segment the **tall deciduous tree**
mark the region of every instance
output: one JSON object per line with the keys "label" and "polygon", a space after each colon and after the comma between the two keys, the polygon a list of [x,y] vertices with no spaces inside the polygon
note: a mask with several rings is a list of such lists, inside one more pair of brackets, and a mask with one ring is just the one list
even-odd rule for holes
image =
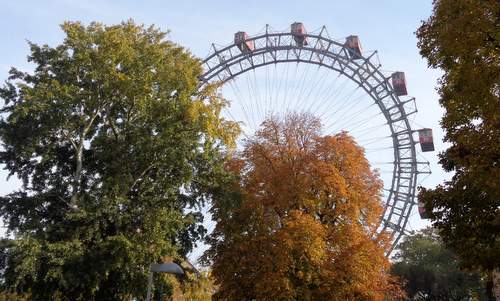
{"label": "tall deciduous tree", "polygon": [[247,140],[243,151],[235,156],[227,166],[236,176],[216,198],[212,212],[218,223],[210,241],[212,245],[205,257],[213,261],[213,274],[219,289],[213,298],[222,300],[382,300],[390,290],[397,288],[388,273],[389,263],[383,252],[388,245],[383,235],[375,239],[375,234],[382,209],[380,199],[382,185],[377,175],[372,172],[362,150],[346,132],[333,136],[320,136],[320,121],[309,114],[291,114],[282,119],[273,117],[265,121],[255,136]]}
{"label": "tall deciduous tree", "polygon": [[204,231],[200,224],[201,214],[185,208],[200,205],[208,195],[208,189],[218,181],[217,175],[222,161],[221,151],[233,142],[238,127],[220,118],[219,113],[225,102],[214,94],[213,88],[198,90],[198,77],[202,71],[199,61],[181,47],[165,39],[166,34],[153,27],[145,28],[130,21],[113,27],[92,22],[89,26],[68,22],[61,25],[66,37],[60,45],[53,47],[32,44],[29,59],[35,66],[33,73],[12,69],[8,80],[0,92],[5,103],[1,109],[0,134],[3,148],[0,152],[0,161],[10,173],[22,179],[23,186],[20,190],[0,198],[0,213],[13,239],[3,241],[0,255],[2,287],[28,293],[36,300],[116,300],[144,296],[149,263],[161,261],[164,256],[181,257],[192,249],[193,243]]}
{"label": "tall deciduous tree", "polygon": [[440,104],[445,108],[445,114],[441,122],[446,134],[444,139],[452,145],[440,155],[440,163],[446,171],[454,172],[453,178],[434,189],[422,189],[418,198],[425,203],[433,223],[439,230],[445,244],[453,249],[461,258],[464,266],[491,270],[500,268],[500,43],[500,2],[495,0],[478,1],[474,0],[435,0],[433,15],[417,30],[421,53],[428,61],[430,66],[445,71],[439,83]]}
{"label": "tall deciduous tree", "polygon": [[459,269],[459,264],[455,254],[444,246],[441,239],[433,228],[426,228],[418,233],[407,236],[397,249],[395,258],[395,262],[392,267],[392,273],[402,278],[405,282],[405,289],[409,297],[413,300],[454,300],[458,301],[467,300],[488,300],[486,294],[485,286],[479,274],[465,271]]}

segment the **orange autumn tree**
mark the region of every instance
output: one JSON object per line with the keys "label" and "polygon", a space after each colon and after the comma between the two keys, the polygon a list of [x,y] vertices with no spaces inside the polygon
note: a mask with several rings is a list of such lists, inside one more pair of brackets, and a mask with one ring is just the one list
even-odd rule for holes
{"label": "orange autumn tree", "polygon": [[228,164],[228,168],[236,176],[222,187],[214,201],[212,213],[218,223],[210,239],[211,247],[205,255],[205,260],[211,262],[218,291],[214,296],[216,300],[383,300],[399,289],[388,273],[389,262],[384,255],[389,242],[375,233],[382,212],[381,195],[382,184],[377,174],[372,172],[362,150],[347,133],[340,133],[334,136],[320,136],[321,125],[319,119],[307,114],[292,113],[281,119],[273,117],[265,121],[256,135],[245,142],[244,150],[233,157]]}

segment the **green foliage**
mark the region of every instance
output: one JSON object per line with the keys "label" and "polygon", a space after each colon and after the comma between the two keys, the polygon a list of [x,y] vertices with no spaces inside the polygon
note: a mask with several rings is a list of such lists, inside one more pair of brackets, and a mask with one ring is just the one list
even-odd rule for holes
{"label": "green foliage", "polygon": [[239,127],[218,117],[226,102],[215,95],[213,86],[198,90],[198,77],[202,71],[199,61],[181,47],[165,39],[166,34],[152,27],[145,28],[128,21],[114,27],[91,22],[89,26],[68,22],[61,26],[67,38],[57,47],[41,46],[30,43],[31,53],[28,59],[35,65],[34,72],[23,72],[12,68],[9,79],[0,91],[5,103],[1,109],[0,138],[3,143],[0,161],[10,173],[22,179],[23,185],[20,190],[0,198],[0,214],[15,239],[3,241],[0,254],[2,287],[23,292],[30,292],[35,300],[52,300],[56,296],[61,300],[111,300],[145,296],[148,269],[150,262],[161,262],[166,255],[179,259],[193,249],[193,242],[204,234],[199,208],[217,185],[222,170],[223,152],[233,145]]}
{"label": "green foliage", "polygon": [[478,274],[466,272],[459,269],[458,261],[456,257],[450,250],[446,249],[440,238],[432,228],[426,228],[420,232],[407,237],[398,247],[398,252],[395,256],[395,262],[392,267],[392,273],[406,281],[405,289],[408,297],[420,300],[469,300],[473,297],[478,300],[486,300],[483,282]]}
{"label": "green foliage", "polygon": [[500,47],[499,42],[500,2],[496,0],[479,1],[475,0],[436,0],[434,4],[433,14],[417,31],[421,53],[427,59],[431,67],[440,68],[444,73],[439,85],[440,103],[445,108],[445,114],[441,122],[446,134],[445,139],[451,146],[440,155],[440,163],[446,171],[454,172],[453,179],[433,189],[421,189],[419,199],[424,202],[434,224],[439,230],[445,244],[459,255],[464,266],[486,270],[493,270],[500,267],[500,84]]}
{"label": "green foliage", "polygon": [[20,295],[20,294],[10,292],[6,291],[0,291],[0,301],[25,301],[29,300],[29,295],[25,294]]}
{"label": "green foliage", "polygon": [[212,301],[212,296],[215,292],[216,288],[213,280],[211,275],[209,271],[203,271],[198,275],[183,283],[182,292],[182,298],[177,298],[181,301],[183,300],[188,301]]}

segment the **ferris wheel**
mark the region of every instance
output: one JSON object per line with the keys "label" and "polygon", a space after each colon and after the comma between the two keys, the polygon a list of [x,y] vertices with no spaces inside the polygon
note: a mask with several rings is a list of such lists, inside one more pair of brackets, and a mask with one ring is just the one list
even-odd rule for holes
{"label": "ferris wheel", "polygon": [[[384,183],[383,198],[384,211],[378,231],[389,233],[394,247],[405,233],[409,218],[416,204],[415,197],[418,175],[430,173],[428,162],[422,158],[415,144],[420,143],[422,152],[433,151],[432,130],[427,128],[416,130],[412,129],[412,116],[417,112],[415,98],[408,96],[404,72],[383,72],[376,51],[363,51],[358,36],[352,35],[340,40],[331,39],[324,26],[316,31],[307,32],[303,24],[296,21],[287,31],[274,31],[267,25],[261,33],[251,36],[242,31],[235,33],[233,42],[225,46],[212,45],[211,53],[203,61],[204,72],[200,78],[200,86],[212,83],[221,83],[221,92],[231,105],[222,113],[227,118],[240,122],[244,135],[252,135],[267,116],[291,111],[308,112],[320,118],[324,129],[324,134],[333,134],[346,130],[364,150],[372,168],[379,172]],[[425,219],[425,209],[419,204],[419,214]]]}

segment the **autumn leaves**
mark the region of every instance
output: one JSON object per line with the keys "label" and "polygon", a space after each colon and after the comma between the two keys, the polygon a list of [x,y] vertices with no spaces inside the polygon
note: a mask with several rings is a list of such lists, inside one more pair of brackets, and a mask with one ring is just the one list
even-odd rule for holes
{"label": "autumn leaves", "polygon": [[[294,113],[282,117],[272,117],[265,121],[259,131],[251,138],[246,141],[243,151],[233,155],[227,167],[235,177],[227,189],[239,192],[223,194],[236,199],[231,202],[223,197],[214,200],[213,211],[218,224],[211,238],[212,246],[206,256],[213,261],[213,274],[219,287],[215,300],[315,300],[382,299],[396,288],[387,272],[389,263],[384,254],[387,243],[383,234],[377,237],[376,232],[381,211],[380,193],[382,184],[378,176],[371,171],[363,151],[346,132],[332,136],[322,136],[320,120],[311,115]],[[227,206],[230,202],[240,206]]]}

